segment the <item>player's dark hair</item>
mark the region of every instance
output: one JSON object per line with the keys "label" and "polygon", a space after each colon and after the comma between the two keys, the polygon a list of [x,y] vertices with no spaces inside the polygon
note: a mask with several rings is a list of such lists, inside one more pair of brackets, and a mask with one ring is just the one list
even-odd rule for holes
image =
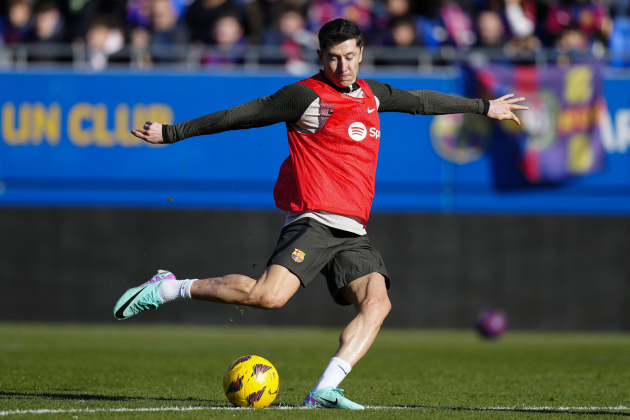
{"label": "player's dark hair", "polygon": [[324,51],[327,47],[339,44],[351,39],[355,39],[358,47],[361,48],[363,45],[363,40],[361,30],[352,22],[344,19],[338,18],[323,25],[318,34],[320,50]]}

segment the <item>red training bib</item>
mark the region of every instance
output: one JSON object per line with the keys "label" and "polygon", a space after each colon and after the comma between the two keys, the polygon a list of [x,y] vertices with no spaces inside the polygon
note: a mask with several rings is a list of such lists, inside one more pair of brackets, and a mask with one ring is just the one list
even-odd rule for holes
{"label": "red training bib", "polygon": [[283,162],[273,193],[277,207],[285,211],[325,211],[358,218],[365,224],[368,220],[374,194],[374,187],[380,137],[380,125],[375,98],[367,83],[360,79],[356,81],[365,94],[366,98],[355,98],[339,92],[327,84],[323,77],[319,74],[299,82],[312,88],[318,95],[321,101],[321,110],[329,113],[326,123],[316,132],[312,134],[299,132],[291,124],[287,123],[290,156]]}

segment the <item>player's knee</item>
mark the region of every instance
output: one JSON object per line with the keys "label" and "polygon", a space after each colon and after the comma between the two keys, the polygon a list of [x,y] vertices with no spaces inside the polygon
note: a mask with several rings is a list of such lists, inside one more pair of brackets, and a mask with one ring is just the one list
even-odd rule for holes
{"label": "player's knee", "polygon": [[382,323],[391,310],[391,303],[386,293],[368,297],[361,304],[361,310],[370,315],[374,320],[376,322]]}
{"label": "player's knee", "polygon": [[261,302],[263,308],[266,309],[277,309],[283,307],[286,302],[286,300],[276,297],[264,297]]}
{"label": "player's knee", "polygon": [[383,320],[384,320],[391,310],[392,307],[391,302],[386,294],[380,298],[379,301],[379,313]]}
{"label": "player's knee", "polygon": [[287,300],[276,296],[262,295],[255,298],[255,303],[256,304],[252,305],[262,309],[277,309],[283,307]]}

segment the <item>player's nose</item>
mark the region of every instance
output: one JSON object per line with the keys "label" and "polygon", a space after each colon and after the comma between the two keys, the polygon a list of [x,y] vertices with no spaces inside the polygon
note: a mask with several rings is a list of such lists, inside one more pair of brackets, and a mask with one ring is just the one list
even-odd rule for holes
{"label": "player's nose", "polygon": [[348,69],[348,65],[347,61],[343,58],[339,61],[338,67],[338,71],[341,73],[345,73]]}

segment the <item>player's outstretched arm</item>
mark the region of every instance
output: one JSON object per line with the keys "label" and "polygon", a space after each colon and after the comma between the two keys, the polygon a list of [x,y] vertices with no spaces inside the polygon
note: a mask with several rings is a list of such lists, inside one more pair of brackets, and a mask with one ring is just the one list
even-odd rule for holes
{"label": "player's outstretched arm", "polygon": [[514,120],[518,125],[522,124],[518,118],[513,112],[515,110],[525,110],[530,109],[526,106],[520,105],[517,103],[526,99],[523,97],[513,98],[514,94],[509,94],[494,100],[489,100],[490,104],[487,116],[494,119],[501,120]]}
{"label": "player's outstretched arm", "polygon": [[154,144],[165,144],[162,134],[162,124],[155,122],[150,121],[146,121],[146,122],[142,129],[132,129],[131,132],[133,135],[147,142]]}
{"label": "player's outstretched arm", "polygon": [[520,121],[512,111],[519,110],[527,110],[528,107],[517,104],[525,98],[513,98],[513,94],[506,95],[498,99],[489,101],[484,99],[469,99],[430,90],[401,90],[367,78],[366,81],[378,99],[380,104],[378,109],[379,113],[384,112],[397,112],[426,115],[437,115],[467,113],[486,115],[491,118],[500,120],[511,119],[520,125]]}
{"label": "player's outstretched arm", "polygon": [[246,129],[267,126],[283,122],[289,122],[293,123],[299,120],[310,104],[317,99],[317,94],[310,88],[301,84],[295,83],[284,87],[271,96],[258,98],[254,100],[230,109],[216,112],[197,118],[170,125],[147,121],[143,128],[130,130],[133,135],[152,144],[171,144],[194,136],[218,134],[225,131]]}

